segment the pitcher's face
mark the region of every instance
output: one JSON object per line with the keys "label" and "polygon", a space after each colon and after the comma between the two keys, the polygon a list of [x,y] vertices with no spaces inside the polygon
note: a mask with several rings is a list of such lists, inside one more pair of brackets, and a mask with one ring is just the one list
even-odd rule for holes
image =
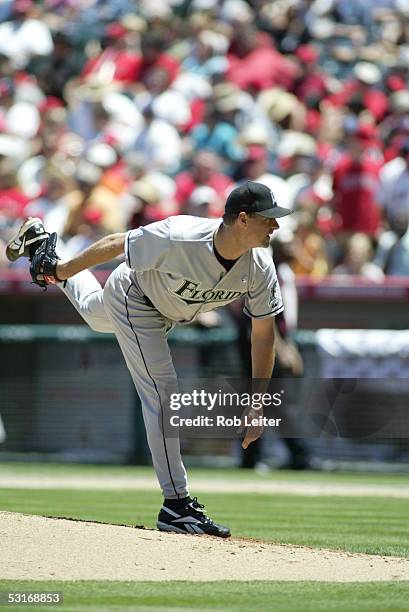
{"label": "pitcher's face", "polygon": [[246,241],[248,244],[249,248],[260,247],[268,247],[272,238],[273,232],[279,228],[279,225],[277,219],[264,217],[258,214],[250,215],[246,215],[247,219]]}

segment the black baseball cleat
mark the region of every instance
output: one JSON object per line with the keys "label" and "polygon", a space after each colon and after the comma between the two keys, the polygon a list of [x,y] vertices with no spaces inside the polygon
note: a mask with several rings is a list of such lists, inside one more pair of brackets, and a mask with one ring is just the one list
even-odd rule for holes
{"label": "black baseball cleat", "polygon": [[24,221],[24,222],[20,228],[17,235],[8,242],[6,249],[6,255],[9,261],[13,262],[22,257],[27,257],[31,258],[41,242],[46,239],[49,235],[45,230],[41,219],[37,217],[29,218]]}
{"label": "black baseball cleat", "polygon": [[185,505],[174,510],[163,505],[159,513],[157,524],[158,530],[163,531],[197,535],[200,534],[205,534],[218,537],[226,538],[230,536],[230,530],[226,527],[215,523],[204,513],[204,506],[197,501],[197,497],[192,499],[188,498]]}

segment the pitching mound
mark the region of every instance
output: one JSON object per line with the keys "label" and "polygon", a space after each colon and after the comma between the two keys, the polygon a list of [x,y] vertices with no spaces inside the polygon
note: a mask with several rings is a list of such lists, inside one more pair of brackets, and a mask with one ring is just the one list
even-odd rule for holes
{"label": "pitching mound", "polygon": [[409,560],[401,558],[345,553],[294,546],[263,543],[238,539],[222,540],[204,536],[187,536],[113,525],[48,518],[0,511],[0,579],[67,580],[104,580],[135,581],[186,580],[197,581],[220,580],[275,580],[360,581],[409,580]]}

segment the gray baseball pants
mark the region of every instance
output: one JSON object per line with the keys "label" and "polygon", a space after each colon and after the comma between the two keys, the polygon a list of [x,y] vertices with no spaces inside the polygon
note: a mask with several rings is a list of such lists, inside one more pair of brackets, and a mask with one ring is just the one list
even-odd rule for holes
{"label": "gray baseball pants", "polygon": [[116,336],[141,401],[144,422],[155,471],[164,496],[173,499],[182,498],[188,495],[187,476],[181,457],[179,439],[166,437],[163,432],[163,408],[169,393],[178,391],[177,380],[166,336],[172,327],[173,322],[165,318],[154,308],[147,304],[139,288],[131,281],[131,271],[125,264],[121,264],[112,272],[103,289],[93,274],[87,270],[80,273],[68,280],[65,288],[59,286],[81,316],[93,330],[105,333],[113,332]]}

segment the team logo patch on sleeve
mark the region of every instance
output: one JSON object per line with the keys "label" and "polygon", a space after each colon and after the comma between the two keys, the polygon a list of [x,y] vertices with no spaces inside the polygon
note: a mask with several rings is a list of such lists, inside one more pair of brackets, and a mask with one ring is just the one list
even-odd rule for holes
{"label": "team logo patch on sleeve", "polygon": [[269,302],[269,306],[273,309],[274,309],[281,304],[281,296],[278,282],[277,279],[274,283],[270,293]]}

